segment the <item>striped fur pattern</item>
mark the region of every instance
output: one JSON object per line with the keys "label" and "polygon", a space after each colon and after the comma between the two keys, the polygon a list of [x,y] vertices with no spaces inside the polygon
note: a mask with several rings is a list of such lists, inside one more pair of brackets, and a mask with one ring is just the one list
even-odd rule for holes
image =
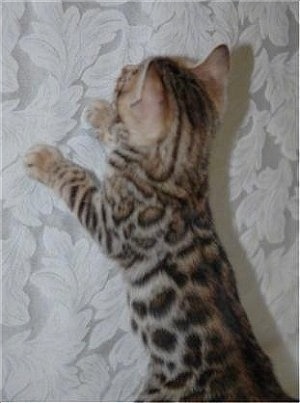
{"label": "striped fur pattern", "polygon": [[122,266],[128,290],[128,301],[131,311],[131,326],[148,350],[151,360],[148,379],[140,396],[139,401],[289,401],[275,378],[270,361],[258,345],[239,299],[233,271],[215,231],[209,206],[207,169],[210,143],[218,125],[224,103],[225,82],[228,69],[228,49],[220,45],[202,65],[192,66],[180,59],[160,57],[151,59],[139,65],[124,68],[116,86],[114,104],[108,112],[109,119],[102,118],[109,105],[100,101],[88,110],[87,118],[100,133],[111,133],[112,149],[108,159],[106,177],[100,184],[84,169],[65,159],[57,149],[47,146],[37,146],[27,153],[25,162],[30,175],[50,187],[59,194],[101,247],[104,252]]}

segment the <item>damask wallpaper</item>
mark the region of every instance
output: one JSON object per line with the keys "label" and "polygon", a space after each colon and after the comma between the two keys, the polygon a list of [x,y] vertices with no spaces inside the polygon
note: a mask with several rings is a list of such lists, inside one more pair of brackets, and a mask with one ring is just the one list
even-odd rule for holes
{"label": "damask wallpaper", "polygon": [[272,359],[280,381],[289,393],[297,396],[298,322],[298,272],[297,250],[298,216],[297,169],[298,147],[297,94],[298,48],[298,2],[181,2],[149,1],[123,2],[90,1],[80,2],[58,1],[3,1],[2,63],[3,159],[3,270],[2,274],[3,370],[3,400],[16,401],[119,401],[132,400],[136,395],[146,371],[147,355],[129,328],[122,277],[117,267],[105,258],[62,203],[49,190],[26,177],[22,162],[25,151],[35,143],[56,144],[70,158],[102,176],[106,152],[81,122],[82,109],[91,98],[111,98],[115,78],[124,64],[140,62],[144,57],[155,54],[181,54],[201,60],[218,44],[226,42],[232,51],[232,68],[229,85],[228,108],[223,125],[215,141],[211,164],[211,199],[217,227],[236,272],[240,294],[260,342]]}

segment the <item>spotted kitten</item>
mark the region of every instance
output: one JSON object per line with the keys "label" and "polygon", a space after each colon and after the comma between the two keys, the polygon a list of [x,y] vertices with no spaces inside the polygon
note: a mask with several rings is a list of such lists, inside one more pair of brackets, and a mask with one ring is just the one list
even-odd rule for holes
{"label": "spotted kitten", "polygon": [[25,161],[30,176],[46,184],[61,196],[109,257],[119,262],[122,267],[128,290],[128,301],[131,311],[131,325],[149,351],[151,361],[148,379],[138,399],[148,401],[285,401],[289,399],[279,385],[273,373],[270,361],[258,345],[238,296],[233,271],[215,231],[208,200],[208,179],[207,175],[209,147],[223,113],[226,84],[229,67],[229,54],[226,46],[221,45],[201,64],[194,66],[186,59],[161,57],[150,58],[137,66],[125,66],[117,82],[113,107],[104,101],[97,101],[87,111],[87,118],[95,128],[101,138],[110,143],[112,148],[108,160],[106,177],[99,185],[86,170],[65,159],[57,149],[47,146],[37,146],[28,152]]}

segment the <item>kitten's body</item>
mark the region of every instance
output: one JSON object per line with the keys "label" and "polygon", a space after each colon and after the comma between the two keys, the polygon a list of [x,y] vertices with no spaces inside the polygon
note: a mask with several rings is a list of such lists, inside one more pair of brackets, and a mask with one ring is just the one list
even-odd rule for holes
{"label": "kitten's body", "polygon": [[[26,162],[32,176],[49,185],[60,194],[82,223],[99,243],[106,254],[119,262],[123,268],[128,290],[128,302],[131,309],[131,322],[133,331],[139,334],[151,356],[150,373],[139,400],[154,401],[279,401],[289,400],[274,377],[270,361],[257,344],[244,311],[240,303],[231,266],[215,232],[207,197],[207,162],[210,139],[215,132],[217,121],[223,107],[224,82],[223,77],[228,69],[226,47],[219,47],[210,59],[191,72],[179,62],[166,58],[153,59],[139,71],[132,67],[123,71],[116,88],[116,113],[106,105],[99,103],[88,112],[88,119],[103,137],[110,133],[116,138],[108,162],[106,177],[100,188],[96,186],[90,175],[81,168],[64,159],[57,150],[45,146],[36,148],[28,154]],[[105,109],[110,118],[102,125],[103,119],[98,120]],[[143,74],[143,83],[135,79]],[[217,67],[222,61],[225,67]]]}

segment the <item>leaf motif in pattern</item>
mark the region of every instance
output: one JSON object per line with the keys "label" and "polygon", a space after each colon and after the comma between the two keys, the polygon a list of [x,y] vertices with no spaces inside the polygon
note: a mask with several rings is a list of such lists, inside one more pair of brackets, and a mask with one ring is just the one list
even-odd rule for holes
{"label": "leaf motif in pattern", "polygon": [[288,210],[290,211],[292,219],[296,221],[299,221],[299,189],[295,187],[293,190],[293,193],[288,203]]}
{"label": "leaf motif in pattern", "polygon": [[256,57],[254,66],[251,78],[250,89],[251,94],[254,94],[264,86],[269,73],[269,69],[265,66],[269,66],[269,57],[265,48],[262,48],[258,55]]}
{"label": "leaf motif in pattern", "polygon": [[105,170],[106,162],[106,153],[104,147],[100,144],[99,140],[92,136],[88,134],[85,130],[81,130],[78,135],[73,137],[69,140],[67,144],[73,152],[73,161],[78,164],[87,169],[92,170],[96,174],[97,178],[102,178],[104,174]]}
{"label": "leaf motif in pattern", "polygon": [[58,303],[52,306],[52,311],[42,331],[34,338],[30,337],[30,332],[26,331],[12,336],[8,340],[3,343],[3,356],[5,385],[4,392],[9,400],[24,401],[62,401],[67,391],[79,386],[80,384],[75,366],[70,365],[76,355],[82,351],[84,344],[81,340],[86,336],[87,330],[87,326],[91,318],[90,314],[87,310],[75,314]]}
{"label": "leaf motif in pattern", "polygon": [[39,20],[54,27],[57,32],[62,32],[63,20],[64,11],[63,10],[63,5],[61,1],[59,1],[52,4],[48,2],[44,4],[37,2],[32,2],[32,9],[37,20]]}
{"label": "leaf motif in pattern", "polygon": [[[204,4],[193,2],[172,2],[142,2],[141,6],[143,12],[145,12],[150,19],[153,32],[150,39],[147,44],[147,55],[168,54],[166,55],[179,54],[183,54],[192,58],[200,59],[207,55],[209,51],[213,46],[213,42],[210,33],[214,28],[212,15],[210,9]],[[201,31],[198,27],[201,26]]]}
{"label": "leaf motif in pattern", "polygon": [[3,163],[6,166],[16,159],[17,156],[21,156],[32,144],[45,142],[52,144],[60,140],[75,126],[76,122],[73,117],[78,108],[78,100],[82,94],[82,90],[80,86],[74,86],[63,89],[54,77],[49,76],[40,86],[34,99],[29,103],[25,109],[18,109],[18,104],[16,100],[4,102],[3,115],[3,146],[6,150]]}
{"label": "leaf motif in pattern", "polygon": [[83,71],[95,61],[103,45],[113,41],[121,28],[119,23],[123,14],[116,10],[101,10],[95,9],[86,11],[81,17],[77,7],[72,6],[63,11],[61,4],[57,3],[51,6],[51,19],[46,13],[47,8],[37,3],[33,6],[41,21],[37,23],[32,24],[35,33],[30,34],[20,40],[20,45],[23,50],[27,52],[36,65],[42,67],[53,74],[60,82],[67,86],[80,78]]}
{"label": "leaf motif in pattern", "polygon": [[128,308],[126,302],[126,293],[124,280],[122,275],[120,273],[108,280],[105,288],[97,293],[92,300],[91,303],[96,309],[95,317],[96,325],[93,327],[89,341],[89,348],[91,349],[98,348],[102,344],[113,337],[119,329],[128,330],[129,326],[129,317]]}
{"label": "leaf motif in pattern", "polygon": [[237,43],[239,36],[239,28],[238,15],[235,4],[229,0],[225,2],[213,2],[209,3],[209,7],[212,9],[214,17],[214,31],[213,37],[216,44],[225,43],[232,48]]}
{"label": "leaf motif in pattern", "polygon": [[255,103],[252,100],[247,115],[243,123],[243,131],[248,131],[248,133],[239,139],[233,153],[233,157],[231,161],[230,172],[230,198],[233,200],[239,197],[243,191],[250,192],[252,191],[257,181],[257,174],[262,166],[262,151],[264,146],[266,135],[266,126],[269,121],[269,114],[266,110],[261,112],[257,110]]}
{"label": "leaf motif in pattern", "polygon": [[[265,262],[264,272],[261,284],[266,296],[267,296],[268,304],[273,307],[275,316],[278,320],[278,324],[282,325],[286,325],[289,330],[286,335],[292,334],[294,332],[296,321],[297,323],[296,295],[292,290],[297,287],[297,246],[295,241],[287,251],[282,248],[275,249],[269,254]],[[291,304],[289,300],[289,307],[282,304],[281,298],[283,298],[282,289],[287,291],[290,295],[294,295],[294,300],[295,304]],[[284,326],[282,330],[286,330]]]}
{"label": "leaf motif in pattern", "polygon": [[138,337],[136,337],[130,332],[123,335],[114,345],[109,354],[109,361],[113,371],[117,370],[119,366],[127,366],[132,365],[136,361],[140,359],[147,361],[149,360],[148,355],[144,349],[141,342]]}
{"label": "leaf motif in pattern", "polygon": [[42,294],[55,301],[58,301],[65,306],[76,311],[82,310],[93,298],[96,293],[103,288],[107,280],[109,268],[112,267],[112,263],[100,253],[98,246],[91,241],[85,238],[72,242],[70,235],[55,228],[46,227],[44,231],[43,242],[45,249],[45,253],[42,259],[42,268],[36,272],[31,277],[31,282],[37,286]]}
{"label": "leaf motif in pattern", "polygon": [[19,102],[18,98],[17,100],[12,100],[4,101],[2,105],[2,119],[3,141],[3,148],[8,151],[3,153],[2,168],[7,166],[17,158],[20,152],[21,146],[24,127],[24,123],[21,116],[13,112],[17,109]]}
{"label": "leaf motif in pattern", "polygon": [[270,62],[269,66],[267,66],[269,69],[269,73],[267,77],[267,83],[265,93],[266,98],[270,103],[272,114],[285,100],[296,99],[296,75],[298,55],[295,53],[290,59],[286,51],[285,53],[281,53],[274,57]]}
{"label": "leaf motif in pattern", "polygon": [[21,160],[18,160],[3,171],[3,189],[4,207],[5,211],[9,210],[15,219],[21,223],[28,226],[38,226],[42,224],[40,215],[49,215],[52,211],[55,201],[56,196],[44,186],[31,180],[26,174]]}
{"label": "leaf motif in pattern", "polygon": [[283,101],[285,102],[275,111],[277,112],[272,115],[270,122],[267,126],[267,130],[275,139],[275,144],[280,144],[282,153],[286,158],[293,161],[297,161],[298,155],[298,128],[299,124],[296,109],[296,98],[292,99]]}
{"label": "leaf motif in pattern", "polygon": [[10,208],[14,216],[24,224],[36,226],[40,225],[39,214],[51,214],[55,197],[48,189],[28,178],[20,158],[29,147],[35,143],[48,143],[53,144],[64,137],[66,133],[74,127],[76,123],[72,117],[78,108],[77,102],[81,94],[81,87],[75,86],[66,89],[62,89],[54,77],[48,77],[41,85],[36,96],[24,110],[17,110],[17,101],[10,101],[4,102],[3,125],[3,146],[6,150],[3,163],[6,168],[3,172],[4,206]]}
{"label": "leaf motif in pattern", "polygon": [[278,243],[284,241],[285,223],[285,219],[284,215],[289,198],[289,191],[292,181],[292,174],[290,164],[285,160],[281,160],[277,169],[266,168],[258,175],[256,184],[257,189],[243,199],[237,209],[236,218],[237,225],[240,230],[254,226],[256,227],[258,236],[260,240],[266,239],[270,243]]}
{"label": "leaf motif in pattern", "polygon": [[20,19],[24,13],[25,7],[23,2],[10,2],[2,4],[2,21],[3,25],[2,30],[2,36],[6,39],[2,41],[2,46],[1,59],[2,73],[0,79],[0,87],[3,92],[12,92],[18,89],[17,75],[19,67],[15,59],[11,53],[15,46],[20,35]]}
{"label": "leaf motif in pattern", "polygon": [[2,275],[3,311],[2,320],[4,325],[9,326],[17,326],[25,324],[29,319],[28,309],[29,301],[28,295],[24,291],[24,287],[27,283],[29,278],[31,269],[30,264],[30,259],[34,253],[36,248],[36,242],[30,231],[25,227],[21,225],[15,225],[12,230],[7,239],[3,239],[3,270]]}
{"label": "leaf motif in pattern", "polygon": [[256,62],[252,76],[252,80],[250,89],[252,94],[262,88],[266,83],[265,91],[265,95],[270,104],[271,116],[266,129],[275,139],[276,144],[280,144],[282,153],[284,155],[291,160],[297,160],[297,135],[296,90],[296,65],[297,53],[289,58],[288,53],[281,53],[275,57],[270,61],[265,49],[263,48],[257,57]]}
{"label": "leaf motif in pattern", "polygon": [[[250,44],[253,50],[255,56],[257,54],[263,45],[263,41],[262,40],[259,25],[254,23],[250,25],[249,25],[240,33],[238,42],[239,46],[245,45],[249,45]],[[256,65],[256,61],[255,59],[255,63]]]}
{"label": "leaf motif in pattern", "polygon": [[253,227],[248,228],[241,234],[240,239],[241,244],[243,245],[248,257],[251,259],[257,252],[259,248],[260,244],[260,240],[258,234],[257,229],[255,226],[251,226]]}
{"label": "leaf motif in pattern", "polygon": [[285,46],[288,44],[289,38],[288,32],[289,22],[286,14],[288,5],[284,3],[278,3],[271,5],[266,3],[252,2],[238,2],[238,10],[242,23],[247,18],[252,24],[258,22],[260,28],[260,32],[263,39],[268,38],[272,41],[274,45],[281,46]]}
{"label": "leaf motif in pattern", "polygon": [[296,2],[289,2],[288,6],[290,11],[293,15],[297,23],[299,23],[299,4]]}
{"label": "leaf motif in pattern", "polygon": [[112,100],[113,91],[115,86],[115,83],[120,71],[122,65],[126,64],[125,59],[125,52],[119,47],[117,49],[99,56],[95,64],[86,70],[83,75],[82,78],[83,81],[88,87],[86,94],[87,97],[96,98],[100,98],[110,100]]}
{"label": "leaf motif in pattern", "polygon": [[122,67],[126,64],[133,64],[141,62],[144,56],[144,48],[150,37],[151,29],[145,25],[137,26],[133,26],[129,25],[125,15],[115,10],[110,10],[106,12],[112,13],[113,20],[112,21],[118,29],[119,35],[119,39],[117,44],[111,52],[102,53],[99,55],[95,63],[84,72],[82,79],[88,87],[86,94],[87,97],[103,98],[108,99],[112,99],[112,95],[116,80]]}
{"label": "leaf motif in pattern", "polygon": [[109,373],[109,368],[104,359],[98,354],[94,354],[81,358],[78,362],[77,360],[76,366],[79,370],[78,374],[80,385],[74,388],[67,390],[64,398],[68,401],[97,401],[102,400],[101,397],[108,385],[110,380]]}
{"label": "leaf motif in pattern", "polygon": [[297,68],[298,53],[295,53],[290,59],[286,53],[281,53],[270,62],[270,66],[265,93],[266,97],[270,101],[272,116],[270,122],[267,128],[268,132],[275,138],[275,142],[281,146],[282,154],[289,159],[295,161],[297,158],[297,153],[298,145],[297,136],[298,120],[296,108],[297,102],[297,76],[296,72]]}

